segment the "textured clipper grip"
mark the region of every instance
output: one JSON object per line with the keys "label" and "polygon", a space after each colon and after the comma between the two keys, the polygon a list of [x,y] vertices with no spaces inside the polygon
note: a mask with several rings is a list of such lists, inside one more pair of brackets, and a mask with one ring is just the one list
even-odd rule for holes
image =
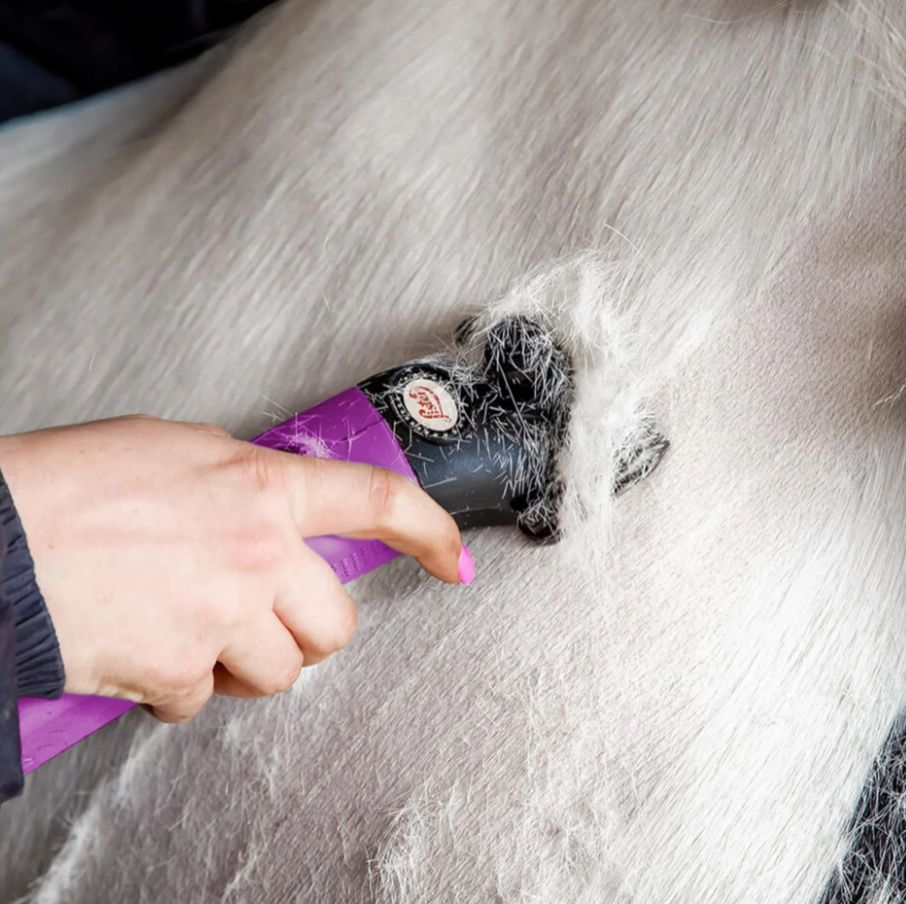
{"label": "textured clipper grip", "polygon": [[[352,388],[275,427],[253,440],[259,446],[297,454],[365,463],[392,470],[417,483],[417,479],[389,427],[359,389]],[[58,700],[20,699],[19,711],[23,773],[27,774],[134,707],[130,702],[105,698],[65,695]],[[318,537],[306,541],[333,569],[344,584],[398,557],[398,553],[378,541],[359,541],[336,537]]]}

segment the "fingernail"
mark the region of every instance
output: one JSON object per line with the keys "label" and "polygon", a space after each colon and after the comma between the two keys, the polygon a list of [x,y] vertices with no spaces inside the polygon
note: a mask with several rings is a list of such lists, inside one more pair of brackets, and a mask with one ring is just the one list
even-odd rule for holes
{"label": "fingernail", "polygon": [[475,567],[471,555],[464,544],[462,547],[458,568],[458,575],[460,583],[468,585],[473,582],[475,575]]}

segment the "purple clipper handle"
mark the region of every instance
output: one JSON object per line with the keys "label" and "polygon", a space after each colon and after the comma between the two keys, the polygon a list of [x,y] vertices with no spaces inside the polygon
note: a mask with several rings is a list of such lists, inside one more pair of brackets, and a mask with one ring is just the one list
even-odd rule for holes
{"label": "purple clipper handle", "polygon": [[[353,388],[329,399],[265,432],[251,442],[262,447],[303,455],[364,463],[394,471],[418,484],[417,478],[389,426],[360,390]],[[68,694],[57,700],[28,698],[18,701],[23,774],[29,773],[134,707],[130,701]],[[379,541],[350,540],[333,535],[308,539],[307,544],[329,564],[342,582],[346,583],[396,558],[399,554]]]}

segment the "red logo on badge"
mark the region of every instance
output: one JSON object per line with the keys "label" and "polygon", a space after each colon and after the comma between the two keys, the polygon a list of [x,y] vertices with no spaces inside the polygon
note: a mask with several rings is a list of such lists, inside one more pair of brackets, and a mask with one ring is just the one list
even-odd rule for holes
{"label": "red logo on badge", "polygon": [[444,386],[427,378],[417,378],[408,384],[404,391],[403,401],[408,414],[416,423],[433,431],[444,433],[454,428],[458,420],[458,411],[457,402]]}
{"label": "red logo on badge", "polygon": [[424,385],[420,385],[409,390],[409,397],[418,405],[418,415],[426,420],[439,420],[448,422],[453,419],[444,412],[442,401],[438,394]]}

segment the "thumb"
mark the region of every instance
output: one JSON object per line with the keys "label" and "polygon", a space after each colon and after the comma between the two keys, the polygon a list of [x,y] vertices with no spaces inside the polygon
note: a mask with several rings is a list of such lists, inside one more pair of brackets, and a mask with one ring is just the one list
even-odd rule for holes
{"label": "thumb", "polygon": [[293,518],[302,537],[331,534],[358,539],[378,539],[399,552],[414,557],[431,575],[450,583],[459,583],[460,558],[463,554],[461,534],[453,518],[415,483],[392,471],[363,464],[292,456],[287,469],[289,503]]}

